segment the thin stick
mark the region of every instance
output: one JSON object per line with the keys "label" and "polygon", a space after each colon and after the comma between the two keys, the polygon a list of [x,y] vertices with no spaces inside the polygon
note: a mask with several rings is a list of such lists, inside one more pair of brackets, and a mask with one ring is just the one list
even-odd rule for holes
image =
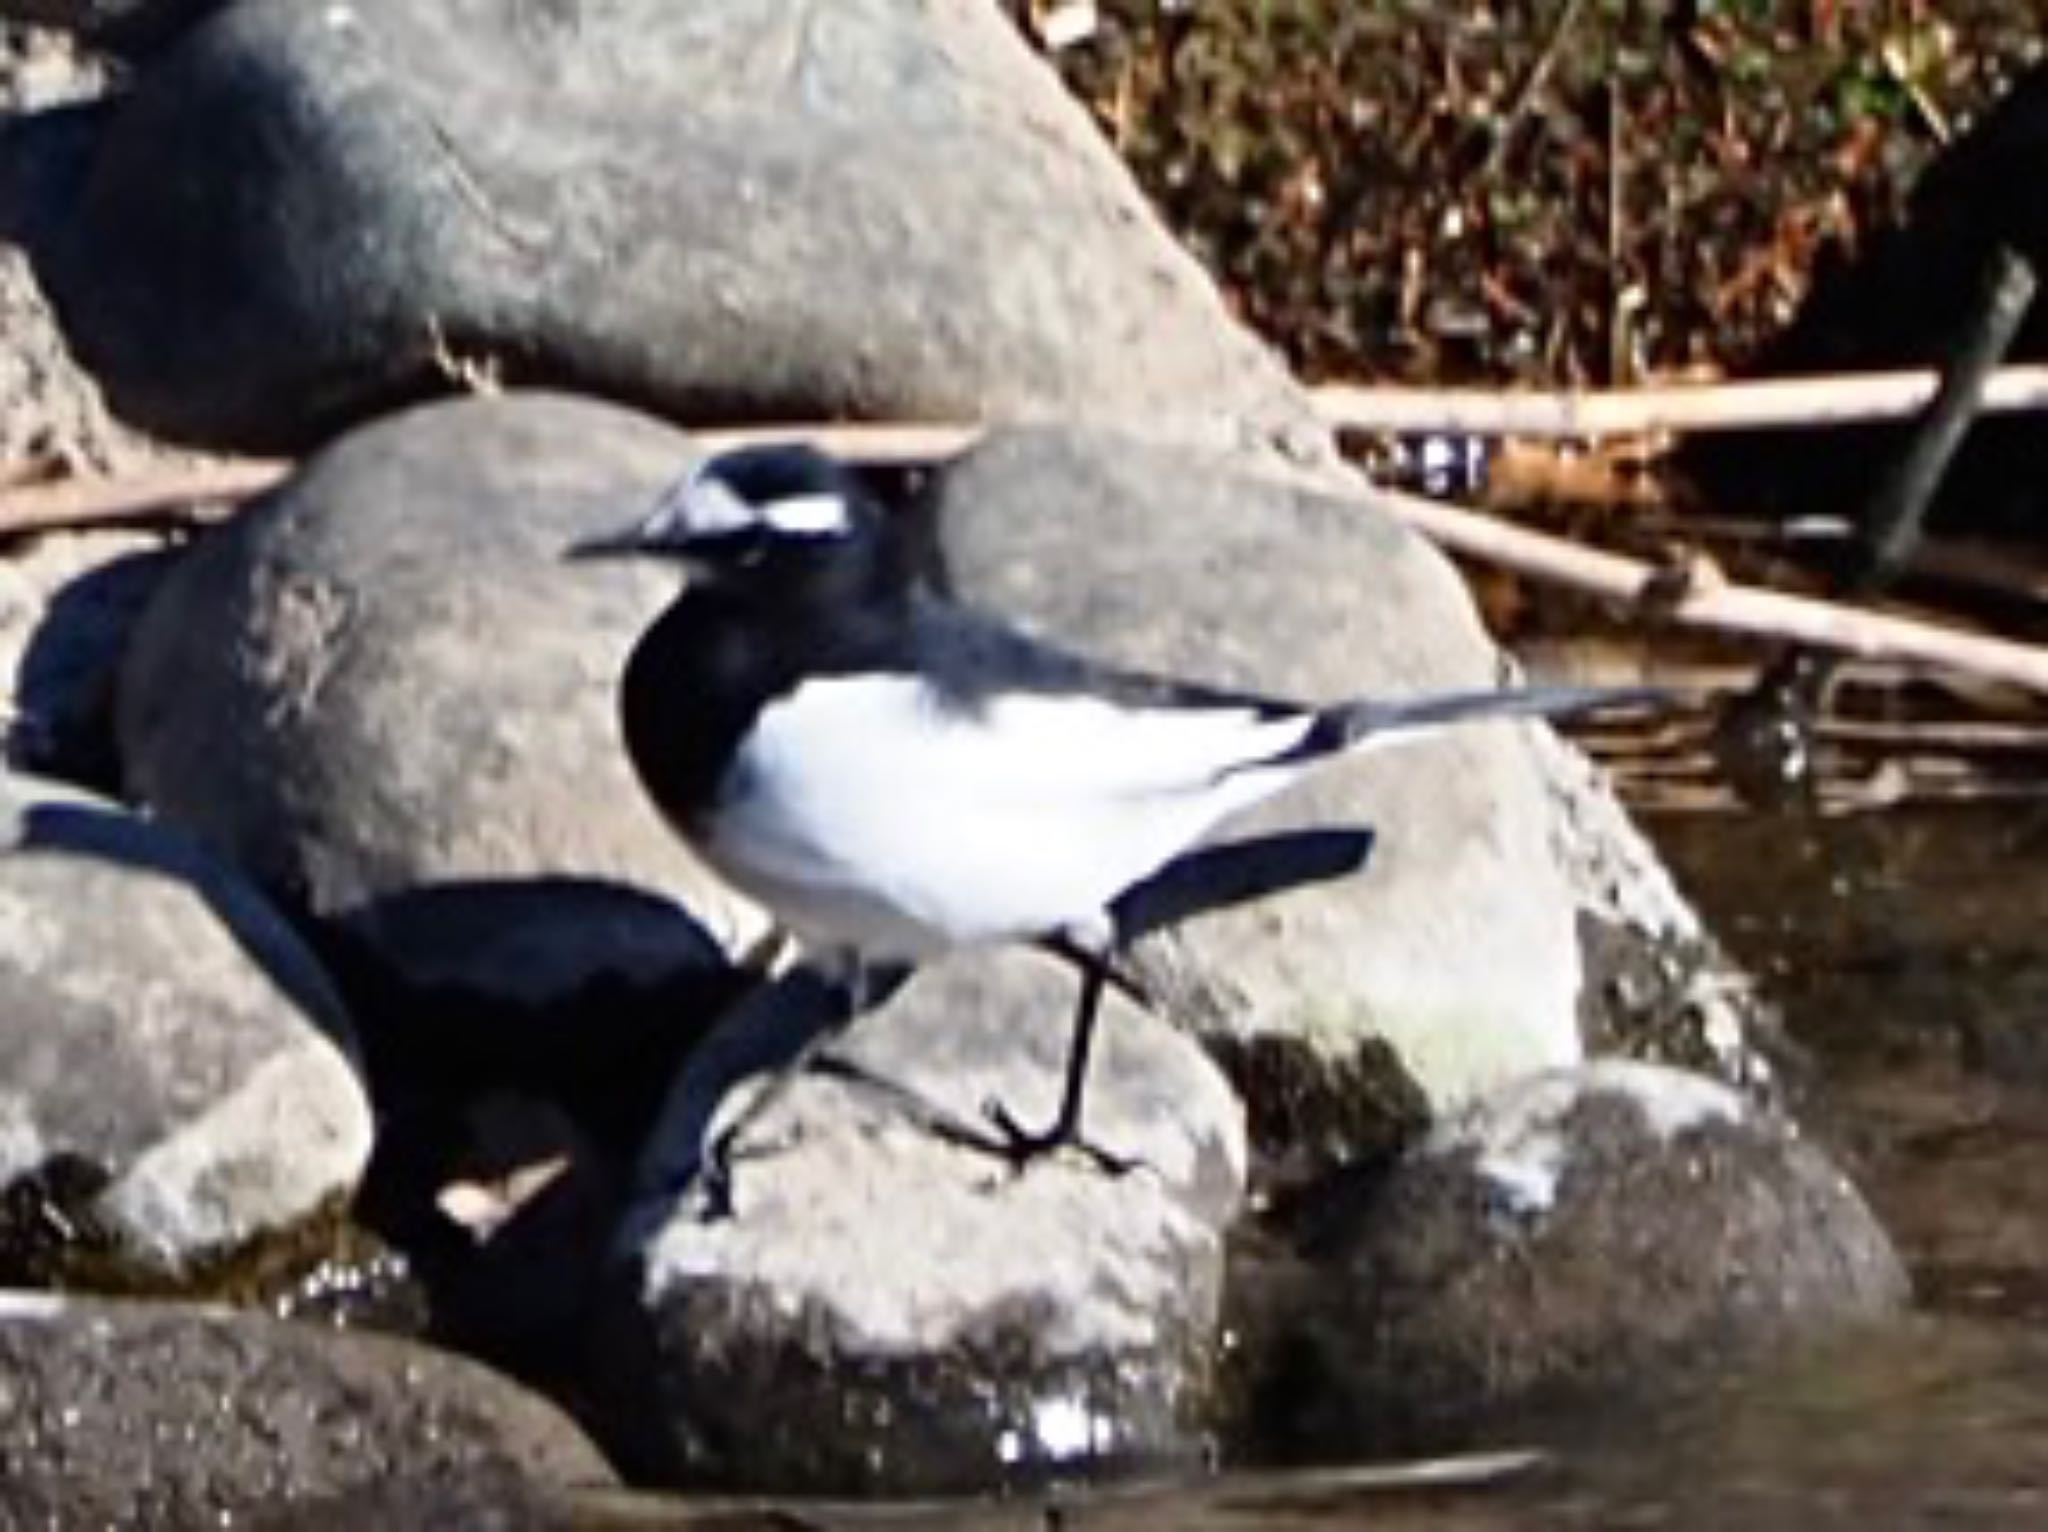
{"label": "thin stick", "polygon": [[1947,469],[1981,409],[1985,383],[2013,343],[2031,307],[2038,282],[2032,264],[2010,246],[1999,245],[1989,259],[1973,321],[1955,343],[1943,366],[1941,382],[1904,451],[1888,468],[1860,519],[1866,556],[1842,593],[1867,596],[1896,582],[1919,543],[1925,517]]}
{"label": "thin stick", "polygon": [[[1683,590],[1658,610],[1659,617],[1682,625],[1747,636],[1797,641],[1849,655],[1947,669],[2048,694],[2048,650],[1754,587],[1723,585]],[[1350,489],[1320,479],[1303,481],[1314,492],[1375,505],[1455,553],[1619,602],[1637,604],[1669,583],[1669,572],[1643,562],[1570,542],[1447,504],[1376,487]],[[147,509],[256,493],[276,483],[288,465],[245,461],[186,472],[0,493],[0,533],[56,524],[43,497],[64,490],[66,525],[142,520]],[[790,425],[699,435],[707,445],[805,437],[866,460],[920,461],[952,455],[973,442],[980,430],[967,426],[809,427]]]}
{"label": "thin stick", "polygon": [[[1646,434],[1804,428],[1907,416],[1927,405],[1940,381],[1932,368],[1894,372],[1640,387],[1618,390],[1500,392],[1329,384],[1309,391],[1319,414],[1331,425],[1373,431],[1580,439]],[[1988,378],[1980,408],[1987,414],[2048,409],[2048,365],[2002,367]]]}
{"label": "thin stick", "polygon": [[[1888,658],[1916,665],[1948,669],[2048,694],[2048,649],[1756,587],[1727,584],[1683,589],[1655,609],[1660,618],[1697,628],[1798,643],[1846,655]],[[1383,489],[1368,498],[1449,550],[1539,579],[1625,603],[1646,603],[1670,581],[1668,572],[1634,559],[1580,546],[1467,510]]]}
{"label": "thin stick", "polygon": [[[184,468],[148,470],[134,476],[77,479],[0,490],[0,540],[56,531],[171,521],[191,525],[219,519],[237,502],[274,488],[295,465],[281,460],[241,459]],[[749,444],[801,438],[837,454],[875,462],[925,462],[949,456],[971,444],[980,435],[980,427],[956,425],[859,426],[795,424],[696,431],[690,438],[708,452]]]}
{"label": "thin stick", "polygon": [[1482,177],[1490,177],[1497,173],[1512,147],[1537,96],[1544,88],[1578,19],[1584,0],[1567,0],[1544,50],[1527,73],[1491,145],[1482,170]]}
{"label": "thin stick", "polygon": [[0,491],[0,540],[54,531],[175,521],[194,525],[224,515],[235,503],[273,487],[288,472],[288,463],[252,459],[144,473],[140,475],[106,479],[80,479]]}

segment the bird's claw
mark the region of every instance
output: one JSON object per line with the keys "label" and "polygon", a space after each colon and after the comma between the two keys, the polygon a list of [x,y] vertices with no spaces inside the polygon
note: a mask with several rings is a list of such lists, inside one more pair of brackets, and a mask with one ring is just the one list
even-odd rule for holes
{"label": "bird's claw", "polygon": [[735,1215],[732,1168],[735,1130],[728,1128],[711,1137],[703,1147],[695,1180],[702,1218],[708,1222],[729,1219]]}
{"label": "bird's claw", "polygon": [[1113,1178],[1128,1174],[1143,1162],[1137,1157],[1116,1154],[1081,1137],[1075,1122],[1061,1117],[1045,1130],[1026,1130],[1000,1100],[992,1098],[983,1103],[983,1115],[998,1136],[992,1150],[1010,1164],[1013,1173],[1020,1173],[1031,1164],[1063,1149],[1070,1149],[1087,1158],[1099,1171]]}

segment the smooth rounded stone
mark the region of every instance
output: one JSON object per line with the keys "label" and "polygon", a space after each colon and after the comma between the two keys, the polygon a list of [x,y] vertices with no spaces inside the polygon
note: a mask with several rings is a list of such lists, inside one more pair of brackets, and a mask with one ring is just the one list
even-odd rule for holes
{"label": "smooth rounded stone", "polygon": [[605,974],[651,979],[718,961],[718,948],[756,939],[761,918],[716,883],[661,822],[634,778],[616,725],[616,684],[633,641],[678,588],[673,570],[565,559],[572,542],[632,521],[695,455],[686,436],[618,407],[548,395],[509,395],[432,404],[361,429],[317,456],[277,492],[204,540],[168,577],[133,636],[116,714],[129,792],[316,913],[341,919],[411,980],[541,1004]]}
{"label": "smooth rounded stone", "polygon": [[1249,1360],[1239,1428],[1264,1451],[1320,1453],[1427,1449],[1461,1441],[1488,1420],[1541,1419],[1545,1408],[1670,1390],[1702,1372],[1897,1311],[1909,1300],[1908,1278],[1886,1234],[1843,1173],[1794,1129],[1715,1081],[1660,1066],[1610,1059],[1521,1081],[1449,1118],[1387,1176],[1324,1208],[1295,1269],[1276,1281],[1254,1269],[1232,1299]]}
{"label": "smooth rounded stone", "polygon": [[622,398],[681,419],[972,419],[1058,412],[1152,422],[1181,417],[1203,432],[1326,439],[1274,357],[1229,319],[1215,288],[1159,224],[1126,170],[998,9],[982,0],[847,0],[828,6],[742,0],[712,6],[636,0],[559,11],[509,0],[238,1],[200,23],[141,71],[86,174],[71,223],[37,253],[78,352],[125,416],[170,436],[241,449],[293,446],[469,368]]}
{"label": "smooth rounded stone", "polygon": [[[294,1225],[355,1188],[370,1153],[374,1125],[354,1066],[349,1022],[325,975],[289,928],[245,882],[177,834],[93,799],[23,778],[0,778],[0,1186],[33,1187],[65,1218],[79,1222],[76,1238],[149,1268],[180,1266]],[[16,1271],[49,1253],[22,1247],[28,1235],[16,1227],[1,1257]]]}
{"label": "smooth rounded stone", "polygon": [[[636,1280],[602,1356],[628,1459],[653,1479],[823,1492],[963,1492],[1060,1472],[1196,1459],[1205,1449],[1224,1228],[1237,1206],[1246,1164],[1240,1112],[1228,1086],[1190,1039],[1112,998],[1090,1083],[1084,1127],[1091,1141],[1141,1164],[1115,1177],[1078,1155],[1039,1162],[1021,1173],[961,1136],[989,1140],[982,1102],[999,1099],[1032,1126],[1051,1115],[1077,978],[1053,959],[1024,951],[940,962],[836,1044],[839,1068],[802,1073],[734,1144],[730,1216],[715,1216],[686,1185],[706,1129],[731,1125],[754,1091],[726,1089],[746,1050],[783,1052],[830,1010],[830,992],[798,975],[741,1007],[693,1062],[649,1146],[642,1199],[623,1236]],[[1038,1008],[1033,1027],[1014,1028],[1008,1008],[1027,995]]]}
{"label": "smooth rounded stone", "polygon": [[[1339,1066],[1380,1063],[1383,1039],[1432,1100],[1443,1106],[1509,1078],[1581,1057],[1580,1005],[1586,977],[1557,811],[1538,749],[1544,730],[1480,723],[1325,767],[1213,837],[1226,842],[1298,832],[1373,831],[1369,858],[1357,872],[1189,921],[1145,944],[1170,1012],[1205,1035],[1297,1035]],[[1306,701],[1499,685],[1509,680],[1455,573],[1432,549],[1368,505],[1340,502],[1251,472],[1249,462],[1093,430],[1044,428],[998,433],[938,477],[941,558],[956,592],[1081,651],[1174,676]]]}
{"label": "smooth rounded stone", "polygon": [[286,1513],[380,1486],[474,1491],[479,1484],[602,1485],[616,1482],[605,1461],[557,1408],[472,1362],[401,1340],[194,1306],[85,1301],[0,1292],[0,1521],[10,1526],[217,1526]]}

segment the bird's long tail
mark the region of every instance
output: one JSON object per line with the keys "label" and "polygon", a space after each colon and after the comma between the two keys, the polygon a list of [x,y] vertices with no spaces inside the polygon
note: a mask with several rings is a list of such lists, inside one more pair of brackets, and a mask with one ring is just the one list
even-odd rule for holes
{"label": "bird's long tail", "polygon": [[1671,706],[1675,699],[1669,692],[1653,687],[1600,687],[1536,686],[1518,689],[1447,692],[1406,699],[1369,698],[1334,704],[1318,711],[1315,724],[1292,753],[1304,757],[1344,750],[1379,736],[1426,731],[1484,719],[1559,719],[1600,712],[1650,710]]}

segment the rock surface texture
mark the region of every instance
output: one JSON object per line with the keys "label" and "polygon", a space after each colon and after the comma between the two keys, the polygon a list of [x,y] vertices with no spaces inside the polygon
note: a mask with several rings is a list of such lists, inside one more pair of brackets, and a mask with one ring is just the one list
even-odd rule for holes
{"label": "rock surface texture", "polygon": [[199,1307],[98,1302],[0,1293],[0,1520],[11,1526],[210,1526],[289,1521],[292,1512],[370,1488],[406,1486],[421,1494],[492,1482],[603,1485],[614,1477],[594,1448],[556,1408],[471,1363],[415,1345]]}
{"label": "rock surface texture", "polygon": [[629,520],[692,460],[687,437],[641,416],[585,400],[535,397],[462,401],[401,415],[344,439],[273,496],[203,543],[167,580],[131,644],[117,719],[128,790],[317,914],[344,920],[413,978],[541,1001],[604,971],[658,978],[667,968],[716,959],[698,926],[665,900],[678,899],[731,946],[760,934],[760,919],[723,892],[664,828],[630,773],[615,724],[614,683],[633,640],[676,587],[669,571],[567,562],[573,541]]}
{"label": "rock surface texture", "polygon": [[426,385],[445,387],[449,358],[640,403],[686,419],[970,418],[1056,413],[1132,421],[1185,417],[1218,432],[1295,430],[1307,420],[1269,355],[1226,320],[1214,290],[1165,233],[1122,167],[994,5],[968,0],[913,7],[886,0],[698,5],[642,0],[566,10],[502,0],[356,0],[330,5],[241,0],[200,21],[153,61],[101,141],[69,222],[46,251],[47,281],[77,348],[123,414],[163,433],[239,450],[303,443]]}
{"label": "rock surface texture", "polygon": [[[371,1108],[351,1061],[350,1024],[327,978],[291,931],[242,878],[177,835],[106,804],[26,779],[0,779],[0,1185],[41,1199],[83,1225],[77,1236],[145,1267],[175,1268],[291,1226],[352,1193],[372,1147]],[[4,1259],[17,1271],[52,1253],[40,1249],[27,1220],[6,1228]]]}
{"label": "rock surface texture", "polygon": [[1305,1246],[1309,1262],[1247,1318],[1273,1342],[1252,1354],[1289,1360],[1250,1396],[1262,1427],[1301,1450],[1398,1451],[1463,1439],[1485,1421],[1650,1391],[1809,1336],[1896,1313],[1909,1299],[1908,1280],[1884,1232],[1844,1174],[1823,1152],[1722,1085],[1681,1071],[1611,1059],[1521,1080],[1446,1120],[1383,1180],[1329,1209]]}
{"label": "rock surface texture", "polygon": [[[1011,1025],[1021,997],[1050,997],[1034,953],[967,956],[920,974],[895,1004],[862,1021],[835,1054],[844,1067],[802,1077],[734,1143],[734,1207],[709,1212],[673,1184],[706,1135],[752,1097],[723,1097],[718,1048],[703,1050],[654,1138],[627,1244],[637,1281],[617,1326],[655,1407],[639,1411],[636,1452],[660,1473],[743,1483],[803,1482],[833,1489],[963,1489],[1091,1465],[1192,1462],[1205,1451],[1212,1382],[1209,1346],[1221,1300],[1224,1231],[1237,1206],[1245,1171],[1240,1112],[1228,1086],[1189,1037],[1112,1000],[1088,1104],[1088,1134],[1137,1166],[1117,1177],[1084,1160],[1045,1164],[1018,1176],[992,1154],[981,1103],[999,1099],[1028,1123],[1051,1116],[1066,1014],[1055,999],[1022,1033]],[[726,1024],[740,1043],[756,1040],[832,998],[793,981],[740,1011]]]}

